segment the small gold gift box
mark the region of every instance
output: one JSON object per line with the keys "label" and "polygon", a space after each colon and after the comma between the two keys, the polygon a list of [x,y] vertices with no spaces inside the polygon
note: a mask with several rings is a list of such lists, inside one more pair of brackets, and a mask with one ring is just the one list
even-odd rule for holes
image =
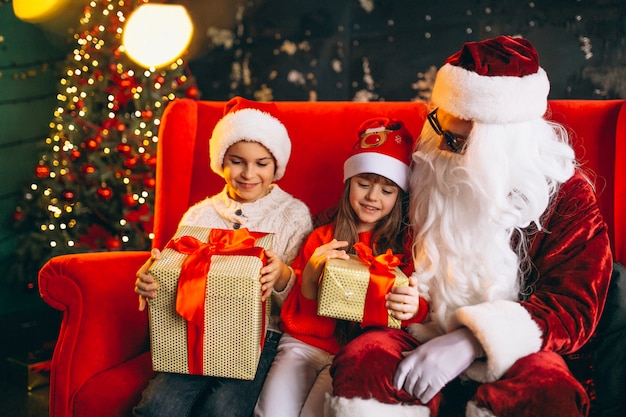
{"label": "small gold gift box", "polygon": [[[208,242],[212,228],[181,226],[162,254],[161,259],[154,262],[149,271],[155,278],[159,287],[157,295],[149,304],[150,335],[153,369],[157,371],[251,380],[255,375],[269,321],[270,302],[261,303],[260,270],[264,264],[261,257],[224,254],[211,254],[204,303],[204,327],[201,350],[201,373],[190,368],[190,356],[197,347],[188,345],[190,323],[178,314],[176,308],[179,276],[187,255],[169,247],[178,238],[190,236],[201,242]],[[253,246],[271,249],[273,234],[257,234],[263,236],[256,239]]]}
{"label": "small gold gift box", "polygon": [[[318,315],[362,323],[363,318],[366,296],[370,280],[370,268],[357,255],[350,255],[350,260],[336,259],[331,259],[326,264],[319,290],[318,301]],[[408,286],[408,278],[397,266],[394,271],[395,281],[394,286]],[[388,327],[401,328],[401,321],[393,318],[388,310]]]}

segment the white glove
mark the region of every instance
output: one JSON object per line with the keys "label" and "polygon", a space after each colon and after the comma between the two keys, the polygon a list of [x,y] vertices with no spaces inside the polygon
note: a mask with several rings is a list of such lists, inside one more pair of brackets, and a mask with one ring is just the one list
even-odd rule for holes
{"label": "white glove", "polygon": [[455,378],[468,368],[475,359],[483,355],[482,347],[468,328],[461,328],[437,337],[421,345],[410,353],[400,362],[394,376],[393,384],[396,389],[403,389],[414,396],[426,405],[446,384]]}

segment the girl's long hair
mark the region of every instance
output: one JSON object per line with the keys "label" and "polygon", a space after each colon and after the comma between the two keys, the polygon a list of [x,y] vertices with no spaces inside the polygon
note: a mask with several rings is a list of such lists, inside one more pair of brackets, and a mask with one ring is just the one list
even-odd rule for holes
{"label": "girl's long hair", "polygon": [[[383,253],[390,249],[395,254],[404,254],[406,247],[406,239],[409,235],[408,224],[408,215],[409,199],[408,194],[399,187],[392,181],[381,175],[369,173],[356,175],[361,179],[387,186],[396,186],[399,190],[396,201],[390,213],[378,222],[373,229],[372,238],[374,256]],[[345,183],[343,191],[336,207],[335,226],[334,237],[338,240],[344,240],[349,242],[347,252],[354,253],[353,245],[358,242],[357,224],[359,220],[350,204],[350,178]]]}
{"label": "girl's long hair", "polygon": [[[357,174],[357,177],[386,186],[396,186],[399,190],[396,201],[390,213],[379,221],[375,226],[372,233],[372,250],[374,255],[385,253],[389,249],[401,258],[403,263],[410,262],[410,254],[405,254],[407,247],[407,240],[411,237],[408,220],[409,194],[405,192],[392,181],[381,175],[371,173]],[[349,178],[345,183],[342,194],[337,204],[330,214],[324,217],[326,223],[335,221],[334,237],[338,240],[343,240],[349,242],[346,252],[355,254],[353,245],[359,241],[357,230],[358,219],[350,203],[350,194],[351,182]],[[337,320],[334,334],[340,345],[344,345],[358,335],[361,331],[359,323]]]}

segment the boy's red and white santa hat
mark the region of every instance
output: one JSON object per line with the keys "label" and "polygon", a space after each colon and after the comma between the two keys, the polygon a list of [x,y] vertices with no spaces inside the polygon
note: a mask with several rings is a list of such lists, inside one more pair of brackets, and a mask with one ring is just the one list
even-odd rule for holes
{"label": "boy's red and white santa hat", "polygon": [[241,97],[235,97],[224,106],[224,115],[215,126],[209,144],[210,167],[217,174],[224,177],[223,168],[223,162],[225,154],[230,146],[241,141],[258,142],[267,148],[276,161],[276,168],[274,180],[278,180],[284,175],[291,151],[291,141],[286,128],[279,119],[279,112],[275,103],[251,101]]}
{"label": "boy's red and white santa hat", "polygon": [[358,174],[371,173],[383,176],[393,181],[404,191],[408,191],[409,183],[411,154],[413,149],[413,137],[401,121],[381,117],[367,120],[360,127],[357,132],[358,139],[351,151],[350,155],[344,163],[344,181]]}
{"label": "boy's red and white santa hat", "polygon": [[437,73],[431,99],[436,106],[463,119],[492,124],[502,124],[529,121],[543,116],[547,108],[547,99],[549,91],[549,81],[546,73],[539,65],[538,55],[532,44],[526,39],[507,36],[501,36],[487,40],[465,43],[460,51],[449,57]]}

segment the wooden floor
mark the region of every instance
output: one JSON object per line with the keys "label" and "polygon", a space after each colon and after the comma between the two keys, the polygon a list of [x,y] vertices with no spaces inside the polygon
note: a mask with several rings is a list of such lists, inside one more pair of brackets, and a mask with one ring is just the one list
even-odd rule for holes
{"label": "wooden floor", "polygon": [[[40,385],[28,391],[28,363],[37,363],[50,359],[60,324],[61,313],[52,309],[41,300],[37,291],[25,291],[21,289],[9,289],[2,287],[0,291],[0,417],[47,417],[49,413],[49,388],[47,384]],[[31,381],[45,381],[47,373],[43,371],[44,378],[31,379]]]}
{"label": "wooden floor", "polygon": [[14,381],[8,380],[6,375],[2,375],[2,379],[0,379],[0,416],[5,417],[47,417],[49,409],[48,405],[49,395],[48,386],[39,387],[29,392],[24,386],[18,386]]}

